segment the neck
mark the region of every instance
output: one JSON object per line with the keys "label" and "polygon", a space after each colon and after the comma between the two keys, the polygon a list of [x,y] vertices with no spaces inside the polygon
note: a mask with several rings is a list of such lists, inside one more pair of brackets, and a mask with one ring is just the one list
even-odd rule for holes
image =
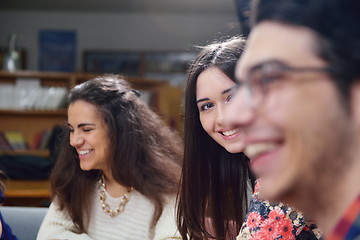
{"label": "neck", "polygon": [[128,193],[128,188],[125,186],[119,183],[110,175],[103,172],[104,179],[105,183],[105,188],[108,194],[113,197],[120,197],[127,193]]}
{"label": "neck", "polygon": [[[341,184],[338,184],[337,189],[329,190],[332,194],[328,196],[329,200],[324,199],[323,204],[327,204],[327,202],[332,202],[333,207],[331,210],[330,205],[324,212],[324,214],[320,214],[316,217],[324,230],[323,230],[325,235],[329,234],[334,228],[340,220],[347,209],[352,202],[357,198],[360,193],[360,188],[358,182],[359,175],[360,171],[360,164],[355,164],[358,166],[349,166],[349,172],[343,176],[336,176],[337,178],[342,179]],[[328,187],[331,188],[331,186]]]}
{"label": "neck", "polygon": [[302,192],[296,194],[296,203],[292,204],[290,201],[288,202],[298,209],[300,209],[318,225],[325,236],[331,233],[342,217],[344,213],[352,202],[357,198],[360,193],[360,185],[358,184],[360,169],[360,161],[352,161],[352,164],[346,167],[347,171],[341,172],[335,175],[329,176],[328,180],[321,183],[317,183],[318,187],[317,193],[314,194],[314,191]]}

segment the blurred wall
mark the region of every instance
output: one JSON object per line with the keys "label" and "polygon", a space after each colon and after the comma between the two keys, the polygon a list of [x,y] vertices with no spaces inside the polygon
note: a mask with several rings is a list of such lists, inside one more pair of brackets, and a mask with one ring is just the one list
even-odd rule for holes
{"label": "blurred wall", "polygon": [[107,13],[81,12],[29,11],[0,10],[0,46],[6,46],[8,35],[13,32],[17,33],[19,37],[18,42],[19,46],[26,49],[27,53],[27,68],[31,70],[38,70],[38,65],[37,53],[38,51],[38,31],[41,29],[53,29],[76,30],[77,34],[77,49],[76,70],[81,72],[82,64],[81,60],[83,50],[88,49],[121,50],[189,50],[195,45],[203,45],[215,39],[229,35],[239,34],[240,27],[234,6],[234,14],[210,14],[206,15],[192,14],[162,14],[140,13]]}

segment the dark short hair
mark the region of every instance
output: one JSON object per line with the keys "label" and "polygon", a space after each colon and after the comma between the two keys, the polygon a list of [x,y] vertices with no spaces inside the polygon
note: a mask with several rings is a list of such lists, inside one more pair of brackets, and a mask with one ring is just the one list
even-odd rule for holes
{"label": "dark short hair", "polygon": [[317,38],[316,49],[318,56],[327,62],[334,80],[343,96],[348,98],[351,87],[354,81],[360,78],[360,28],[358,25],[360,22],[360,1],[354,0],[254,0],[252,4],[251,22],[253,26],[263,21],[277,21],[286,24],[302,26],[311,29],[315,34]]}

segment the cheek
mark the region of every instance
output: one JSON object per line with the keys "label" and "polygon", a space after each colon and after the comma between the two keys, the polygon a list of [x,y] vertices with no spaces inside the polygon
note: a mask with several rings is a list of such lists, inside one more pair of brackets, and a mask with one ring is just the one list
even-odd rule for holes
{"label": "cheek", "polygon": [[312,114],[311,112],[318,109],[316,105],[317,101],[316,100],[318,96],[316,92],[312,89],[306,86],[302,87],[301,85],[293,87],[279,86],[278,89],[274,90],[268,95],[264,104],[265,114],[270,122],[284,129],[288,128],[290,129],[295,127],[297,132],[302,129],[297,128],[302,125],[308,123],[307,117]]}
{"label": "cheek", "polygon": [[107,136],[104,135],[99,141],[98,144],[102,144],[101,145],[104,152],[105,153],[107,154],[109,150],[110,143],[108,139],[107,141]]}
{"label": "cheek", "polygon": [[262,109],[260,113],[263,117],[263,120],[268,124],[277,129],[281,129],[283,131],[286,129],[292,128],[295,123],[294,121],[296,112],[294,108],[295,104],[292,100],[285,98],[285,96],[271,96],[264,105],[264,109]]}
{"label": "cheek", "polygon": [[[285,168],[281,170],[288,173],[283,176],[296,176],[295,172],[310,175],[312,171],[314,163],[320,159],[326,159],[322,154],[338,144],[334,137],[335,131],[343,121],[341,118],[344,114],[336,103],[337,96],[333,90],[325,85],[321,88],[316,89],[322,89],[315,92],[316,86],[313,85],[314,89],[302,88],[303,91],[292,91],[287,94],[269,99],[269,108],[268,117],[272,124],[277,126],[283,131],[285,140],[285,149],[282,167]],[[323,93],[320,99],[318,93]],[[331,131],[328,129],[334,129]]]}
{"label": "cheek", "polygon": [[109,145],[105,144],[105,142],[101,143],[98,143],[99,148],[98,149],[98,155],[99,159],[103,162],[107,162],[109,160],[107,160],[110,156]]}

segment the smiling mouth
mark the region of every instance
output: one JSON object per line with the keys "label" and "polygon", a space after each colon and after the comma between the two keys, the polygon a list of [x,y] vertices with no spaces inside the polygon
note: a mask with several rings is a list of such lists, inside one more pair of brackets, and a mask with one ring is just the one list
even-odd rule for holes
{"label": "smiling mouth", "polygon": [[255,144],[250,144],[245,148],[244,153],[251,159],[262,154],[264,154],[273,150],[279,146],[279,144],[277,143],[257,143]]}
{"label": "smiling mouth", "polygon": [[239,132],[239,131],[238,127],[237,129],[229,130],[230,131],[225,131],[221,132],[222,135],[227,136],[227,137],[232,136]]}
{"label": "smiling mouth", "polygon": [[82,156],[90,153],[92,150],[79,150],[78,152],[79,156]]}

